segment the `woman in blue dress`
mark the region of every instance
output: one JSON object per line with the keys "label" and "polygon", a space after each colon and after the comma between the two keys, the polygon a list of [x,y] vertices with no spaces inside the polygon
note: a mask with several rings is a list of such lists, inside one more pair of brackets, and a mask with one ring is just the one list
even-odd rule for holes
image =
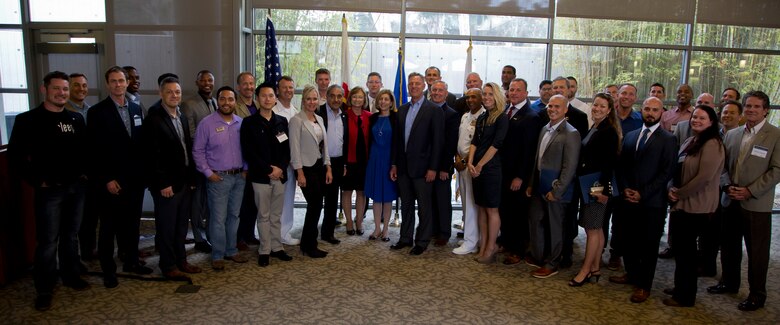
{"label": "woman in blue dress", "polygon": [[369,240],[375,240],[379,238],[383,241],[389,241],[388,227],[392,206],[392,201],[397,198],[396,183],[390,179],[389,173],[391,164],[393,133],[397,128],[397,122],[395,102],[395,98],[390,90],[382,89],[375,98],[375,106],[379,110],[369,118],[370,138],[370,149],[366,172],[364,191],[365,195],[373,201],[373,211],[375,227],[373,233],[369,236]]}

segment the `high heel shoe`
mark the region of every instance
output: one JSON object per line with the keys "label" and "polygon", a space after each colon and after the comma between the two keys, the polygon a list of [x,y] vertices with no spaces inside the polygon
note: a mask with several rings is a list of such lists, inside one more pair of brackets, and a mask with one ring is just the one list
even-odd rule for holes
{"label": "high heel shoe", "polygon": [[346,229],[346,234],[350,236],[351,236],[355,235],[356,231],[353,229],[348,229],[347,231]]}
{"label": "high heel shoe", "polygon": [[495,249],[491,254],[484,256],[479,257],[475,260],[477,260],[477,262],[484,264],[490,264],[495,262],[496,258],[496,254]]}
{"label": "high heel shoe", "polygon": [[593,273],[588,273],[588,275],[581,281],[576,281],[576,276],[569,281],[568,285],[571,287],[580,287],[584,285],[586,283],[590,282],[590,281],[592,274]]}
{"label": "high heel shoe", "polygon": [[601,275],[600,269],[598,270],[592,271],[590,272],[590,276],[591,278],[595,278],[595,281],[593,282],[597,283],[598,282]]}
{"label": "high heel shoe", "polygon": [[362,236],[364,233],[363,229],[359,228],[356,231],[355,229],[355,233],[359,236]]}

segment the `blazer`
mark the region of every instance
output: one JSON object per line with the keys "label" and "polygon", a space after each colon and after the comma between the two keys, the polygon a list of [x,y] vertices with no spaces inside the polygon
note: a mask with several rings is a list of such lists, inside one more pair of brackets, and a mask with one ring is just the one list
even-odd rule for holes
{"label": "blazer", "polygon": [[[356,142],[356,146],[353,148],[350,147],[350,143],[349,124],[350,122],[348,113],[345,109],[342,114],[342,124],[344,127],[343,139],[342,154],[345,164],[349,162],[348,154],[353,150],[357,150],[357,140]],[[366,143],[366,154],[365,161],[356,162],[364,165],[367,164],[369,156],[371,140],[370,135],[371,133],[370,126],[369,124],[368,136],[363,139]],[[369,119],[371,115],[370,111],[362,110],[360,115],[361,123],[369,123]]]}
{"label": "blazer", "polygon": [[438,171],[439,162],[444,141],[444,122],[443,111],[438,107],[423,97],[421,106],[412,124],[408,144],[405,143],[406,118],[412,102],[402,105],[398,111],[398,130],[395,134],[396,155],[391,157],[392,165],[396,166],[399,174],[405,173],[412,178],[423,178],[428,170]]}
{"label": "blazer", "polygon": [[690,127],[690,120],[680,121],[677,125],[673,133],[677,140],[678,147],[682,145],[686,140],[692,136],[692,131]]}
{"label": "blazer", "polygon": [[[248,108],[247,106],[240,97],[240,94],[238,99],[237,97],[236,100],[236,105],[235,114],[242,118],[242,119],[247,117],[251,115],[251,113]],[[255,106],[255,107],[259,108],[259,106],[253,96],[253,102]]]}
{"label": "blazer", "polygon": [[[746,200],[740,201],[741,207],[746,210],[757,212],[771,212],[773,205],[776,185],[780,180],[780,130],[766,121],[744,152],[740,152],[742,137],[745,131],[745,126],[741,126],[730,131],[726,135],[724,142],[727,157],[726,165],[732,184],[739,186],[745,186],[750,190],[752,197]],[[764,149],[767,153],[761,157]],[[724,206],[730,205],[724,202]]]}
{"label": "blazer", "polygon": [[[171,186],[174,192],[178,192],[186,187],[194,185],[195,165],[191,152],[192,148],[192,139],[188,131],[189,125],[182,113],[180,119],[184,132],[185,148],[182,147],[180,139],[173,123],[166,109],[160,106],[155,106],[154,108],[150,107],[148,117],[144,120],[143,133],[143,143],[150,191],[159,191],[167,187]],[[187,164],[185,164],[185,154],[187,158]]]}
{"label": "blazer", "polygon": [[[686,155],[685,158],[678,171],[680,182],[677,193],[679,200],[671,206],[671,211],[681,210],[690,213],[711,213],[715,212],[718,206],[721,173],[723,169],[725,158],[725,151],[722,144],[716,139],[710,139],[700,150],[696,156]],[[681,152],[694,138],[689,138],[680,149]],[[674,186],[671,181],[669,186]]]}
{"label": "blazer", "polygon": [[[577,167],[581,145],[581,140],[579,132],[571,125],[564,120],[552,133],[546,149],[539,160],[539,150],[535,156],[534,163],[534,176],[530,186],[533,187],[539,185],[539,180],[542,170],[549,170],[560,171],[560,175],[552,187],[553,196],[558,199],[561,199],[566,191],[572,184]],[[542,128],[539,133],[537,147],[540,147],[546,128]]]}
{"label": "blazer", "polygon": [[[503,143],[500,153],[502,164],[502,178],[506,180],[511,180],[515,178],[519,178],[523,181],[524,185],[528,184],[533,171],[534,161],[538,146],[538,138],[543,125],[542,120],[536,112],[531,109],[528,100],[525,105],[514,114],[509,120],[507,133]],[[506,116],[509,105],[503,114]]]}
{"label": "blazer", "polygon": [[442,148],[439,160],[439,167],[437,170],[440,172],[446,172],[452,174],[454,171],[454,157],[457,150],[458,135],[461,115],[456,111],[445,103],[441,108],[443,113],[444,139],[444,147]]}
{"label": "blazer", "polygon": [[[194,97],[187,100],[182,103],[181,108],[182,115],[184,115],[188,122],[190,135],[193,139],[195,137],[197,125],[199,124],[201,120],[213,112],[211,108],[209,108],[207,104],[199,94]],[[215,106],[214,109],[217,109],[217,104],[215,99],[211,98]]]}
{"label": "blazer", "polygon": [[[602,173],[598,183],[605,186],[604,195],[611,196],[612,194],[607,192],[606,184],[612,181],[618,156],[619,139],[616,129],[605,119],[595,127],[596,129],[587,143],[583,145],[580,154],[579,165],[577,169],[577,175],[582,176],[598,172]],[[583,140],[587,135],[585,133]],[[612,184],[614,187],[618,184]]]}
{"label": "blazer", "polygon": [[[586,135],[589,129],[587,114],[569,104],[567,112],[565,115],[568,123],[574,127],[579,132],[581,136]],[[549,117],[547,113],[547,109],[546,107],[539,112],[539,116],[542,120],[542,124],[543,126],[549,123]]]}
{"label": "blazer", "polygon": [[[317,110],[316,114],[320,116],[321,117],[323,121],[323,125],[324,125],[327,131],[328,128],[328,117],[326,109],[327,110],[328,109],[326,104],[324,104],[320,106],[321,107]],[[346,114],[343,109],[340,109],[340,115],[342,122],[343,127],[344,125],[345,131],[345,135],[346,137],[347,118]]]}
{"label": "blazer", "polygon": [[102,101],[91,107],[88,113],[88,119],[91,123],[87,124],[87,130],[91,151],[91,173],[90,178],[98,184],[102,190],[108,182],[115,180],[121,185],[126,184],[135,184],[144,185],[144,159],[143,129],[148,120],[143,118],[142,107],[128,100],[128,112],[130,116],[131,130],[129,135],[112,98],[108,97]]}
{"label": "blazer", "polygon": [[[330,161],[327,144],[327,135],[323,120],[319,115],[315,114],[317,123],[313,126],[307,122],[308,118],[305,111],[301,111],[292,117],[289,124],[290,140],[290,149],[291,159],[290,163],[295,170],[300,169],[305,166],[310,167],[314,165],[318,159],[322,159],[324,165],[330,165]],[[315,140],[315,127],[321,129],[322,139],[321,143]]]}
{"label": "blazer", "polygon": [[622,190],[628,188],[638,191],[641,197],[640,205],[655,208],[665,208],[667,200],[666,186],[673,174],[674,166],[677,161],[677,151],[676,138],[669,132],[659,126],[646,142],[643,151],[637,152],[636,147],[642,128],[628,132],[624,137],[617,171],[618,188]]}

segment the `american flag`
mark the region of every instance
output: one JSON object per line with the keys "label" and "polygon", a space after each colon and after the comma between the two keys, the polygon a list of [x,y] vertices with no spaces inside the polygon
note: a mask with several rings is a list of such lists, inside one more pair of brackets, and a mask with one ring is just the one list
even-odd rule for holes
{"label": "american flag", "polygon": [[278,87],[278,83],[282,75],[280,62],[274,26],[269,16],[266,23],[265,59],[265,82],[272,82],[276,88]]}

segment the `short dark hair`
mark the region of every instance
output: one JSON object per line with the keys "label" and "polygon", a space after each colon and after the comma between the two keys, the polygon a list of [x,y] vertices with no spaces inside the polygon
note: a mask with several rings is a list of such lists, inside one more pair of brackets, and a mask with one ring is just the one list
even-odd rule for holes
{"label": "short dark hair", "polygon": [[409,80],[413,77],[419,77],[425,80],[425,79],[423,75],[417,72],[412,72],[408,75],[407,80]]}
{"label": "short dark hair", "polygon": [[566,86],[567,88],[570,87],[569,79],[566,78],[561,76],[559,76],[555,78],[554,77],[553,82],[561,80],[564,80],[566,82]]}
{"label": "short dark hair", "polygon": [[121,67],[126,71],[133,70],[138,70],[133,66],[128,65],[126,66]]}
{"label": "short dark hair", "polygon": [[553,81],[546,79],[542,81],[541,82],[539,85],[539,89],[540,89],[544,88],[542,87],[546,85],[551,85]]}
{"label": "short dark hair", "polygon": [[528,86],[527,81],[522,78],[516,78],[512,80],[511,79],[510,84],[513,82],[522,82],[524,85],[526,89],[526,91],[528,90]]}
{"label": "short dark hair", "polygon": [[341,90],[342,94],[343,94],[344,91],[342,86],[335,84],[331,84],[326,90],[326,97],[333,89],[337,89]]}
{"label": "short dark hair", "polygon": [[578,83],[577,79],[573,76],[568,76],[565,78],[571,81],[575,81],[573,82]]}
{"label": "short dark hair", "polygon": [[237,93],[232,87],[228,86],[222,86],[222,87],[218,89],[216,93],[218,97],[221,92],[224,91],[228,91],[232,92],[235,98],[238,98],[238,94]]}
{"label": "short dark hair", "polygon": [[506,65],[501,69],[506,68],[507,68],[507,67],[511,69],[513,74],[516,75],[516,68],[514,66],[510,65]]}
{"label": "short dark hair", "polygon": [[199,79],[201,76],[202,75],[207,73],[212,75],[213,77],[213,73],[209,70],[204,69],[204,70],[199,71],[196,76],[196,79]]}
{"label": "short dark hair", "polygon": [[277,91],[277,90],[273,82],[263,82],[255,88],[255,96],[259,97],[260,90],[263,88],[271,88],[275,95]]}
{"label": "short dark hair", "polygon": [[770,106],[770,100],[768,95],[762,91],[758,90],[753,90],[755,91],[750,91],[744,95],[743,102],[743,107],[745,104],[747,99],[751,97],[755,97],[759,99],[763,102],[763,107],[768,109]]}
{"label": "short dark hair", "polygon": [[120,72],[123,73],[124,77],[127,79],[128,76],[127,73],[126,69],[123,68],[118,66],[111,66],[105,73],[105,81],[108,82],[109,80],[109,75],[112,73]]}
{"label": "short dark hair", "polygon": [[315,71],[315,77],[316,79],[316,75],[325,74],[329,75],[331,74],[329,70],[325,68],[320,68]]}
{"label": "short dark hair", "polygon": [[721,95],[727,91],[730,90],[734,91],[736,94],[736,99],[737,101],[741,99],[741,95],[739,91],[735,88],[731,87],[727,87],[722,91]]}
{"label": "short dark hair", "polygon": [[44,76],[43,81],[44,87],[48,87],[50,84],[52,79],[61,79],[67,81],[69,81],[68,76],[67,74],[61,71],[53,71],[48,73]]}
{"label": "short dark hair", "polygon": [[158,87],[161,86],[162,82],[163,81],[168,78],[173,78],[177,79],[177,83],[179,78],[176,74],[168,72],[169,73],[164,73],[159,76],[158,75],[157,82]]}
{"label": "short dark hair", "polygon": [[616,84],[609,84],[604,87],[605,90],[612,87],[618,87],[618,85]]}
{"label": "short dark hair", "polygon": [[650,88],[655,87],[660,87],[665,95],[666,91],[665,93],[665,87],[660,83],[656,82],[652,84],[651,84]]}
{"label": "short dark hair", "polygon": [[254,75],[250,72],[245,71],[240,73],[239,74],[236,79],[236,84],[239,84],[243,76],[248,75],[252,76],[254,79]]}
{"label": "short dark hair", "polygon": [[441,76],[441,72],[439,68],[435,66],[429,66],[429,67],[425,69],[427,75],[427,71],[431,69],[435,69],[440,76]]}
{"label": "short dark hair", "polygon": [[71,79],[79,77],[83,77],[86,81],[87,80],[89,79],[82,73],[70,73],[72,74],[68,75],[68,78]]}
{"label": "short dark hair", "polygon": [[635,91],[637,91],[637,87],[634,84],[630,83],[623,83],[618,86],[618,89],[620,89],[624,87],[625,86],[629,86],[635,89]]}
{"label": "short dark hair", "polygon": [[284,80],[290,82],[294,83],[294,79],[292,77],[285,75],[283,76],[281,76],[279,80],[280,81]]}
{"label": "short dark hair", "polygon": [[175,77],[170,76],[161,80],[160,85],[159,83],[159,88],[162,89],[165,85],[173,83],[180,84],[179,79]]}
{"label": "short dark hair", "polygon": [[367,77],[367,79],[373,76],[377,76],[380,80],[380,81],[382,80],[382,76],[377,72],[370,72]]}
{"label": "short dark hair", "polygon": [[727,100],[723,102],[722,102],[719,107],[719,113],[722,112],[726,105],[734,105],[738,107],[738,111],[740,115],[741,114],[743,113],[743,105],[739,102],[735,100]]}

